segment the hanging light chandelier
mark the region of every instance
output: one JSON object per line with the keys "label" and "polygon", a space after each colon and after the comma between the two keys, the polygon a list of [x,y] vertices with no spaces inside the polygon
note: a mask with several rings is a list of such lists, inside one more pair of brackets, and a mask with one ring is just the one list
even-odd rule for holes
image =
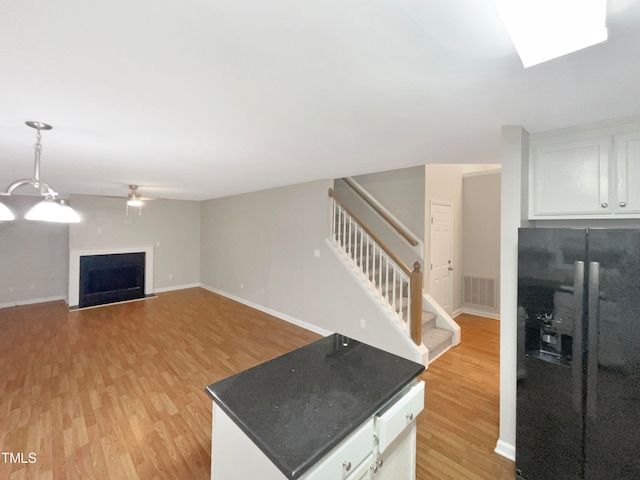
{"label": "hanging light chandelier", "polygon": [[[41,141],[41,130],[51,130],[52,126],[45,123],[32,121],[26,121],[26,125],[37,130],[36,136],[37,140],[34,146],[35,156],[33,177],[30,179],[23,179],[13,182],[2,195],[10,196],[17,188],[28,185],[39,190],[40,194],[44,198],[30,209],[25,215],[25,219],[30,220],[65,223],[76,223],[80,221],[79,215],[62,199],[55,199],[59,195],[49,185],[40,180],[40,156],[42,149]],[[15,216],[7,206],[0,202],[0,221],[7,221],[14,220]]]}

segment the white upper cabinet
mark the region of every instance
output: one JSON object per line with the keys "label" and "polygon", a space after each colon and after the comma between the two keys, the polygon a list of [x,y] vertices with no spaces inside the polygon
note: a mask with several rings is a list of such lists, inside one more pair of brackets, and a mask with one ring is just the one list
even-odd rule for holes
{"label": "white upper cabinet", "polygon": [[565,133],[533,135],[530,142],[529,199],[529,219],[614,218],[640,218],[640,124],[625,125]]}
{"label": "white upper cabinet", "polygon": [[616,167],[617,173],[616,178],[617,202],[614,208],[615,213],[640,216],[640,127],[637,132],[621,135],[614,136],[614,149],[616,156]]}

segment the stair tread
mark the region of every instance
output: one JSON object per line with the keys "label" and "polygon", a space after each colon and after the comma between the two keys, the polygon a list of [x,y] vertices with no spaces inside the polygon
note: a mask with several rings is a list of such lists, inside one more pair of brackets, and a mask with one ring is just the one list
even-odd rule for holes
{"label": "stair tread", "polygon": [[434,312],[426,311],[422,311],[422,326],[423,330],[429,329],[432,328],[436,328],[436,322],[437,316]]}
{"label": "stair tread", "polygon": [[433,319],[436,319],[437,317],[436,313],[428,311],[424,311],[423,309],[422,313],[422,317],[423,323],[424,323]]}
{"label": "stair tread", "polygon": [[448,330],[435,327],[433,328],[429,328],[423,331],[422,337],[424,345],[430,350],[446,342],[451,340],[453,336],[453,331]]}

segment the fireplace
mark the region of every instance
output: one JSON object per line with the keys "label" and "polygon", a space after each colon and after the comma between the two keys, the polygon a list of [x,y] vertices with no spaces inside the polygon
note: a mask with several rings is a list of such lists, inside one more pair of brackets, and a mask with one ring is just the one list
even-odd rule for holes
{"label": "fireplace", "polygon": [[90,249],[71,249],[69,260],[69,278],[68,301],[70,308],[81,308],[117,302],[139,299],[153,296],[153,245],[143,245],[141,246],[96,248]]}
{"label": "fireplace", "polygon": [[128,253],[84,256],[80,257],[79,307],[85,307],[130,300],[144,298],[145,294],[144,284],[145,256],[144,252]]}

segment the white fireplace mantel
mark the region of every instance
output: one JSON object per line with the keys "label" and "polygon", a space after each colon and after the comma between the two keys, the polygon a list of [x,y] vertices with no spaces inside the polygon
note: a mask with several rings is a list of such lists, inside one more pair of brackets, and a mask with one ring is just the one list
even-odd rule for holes
{"label": "white fireplace mantel", "polygon": [[80,257],[85,256],[130,253],[145,253],[145,295],[153,294],[154,290],[153,285],[153,245],[135,245],[137,246],[106,247],[83,249],[70,249],[69,262],[68,306],[73,307],[77,307],[79,303],[80,277]]}

